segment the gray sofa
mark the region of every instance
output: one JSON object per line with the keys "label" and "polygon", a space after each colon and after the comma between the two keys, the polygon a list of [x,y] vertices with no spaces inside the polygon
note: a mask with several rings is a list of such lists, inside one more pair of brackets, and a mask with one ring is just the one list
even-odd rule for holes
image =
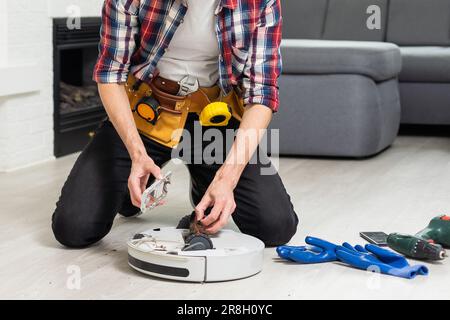
{"label": "gray sofa", "polygon": [[[388,147],[395,140],[400,122],[416,124],[450,124],[450,0],[284,0],[283,4],[283,73],[280,79],[280,112],[275,116],[271,127],[280,129],[280,153],[286,155],[362,157],[373,155]],[[375,4],[381,11],[381,29],[371,30],[365,26],[368,18],[367,8]]]}
{"label": "gray sofa", "polygon": [[400,92],[402,108],[402,123],[415,124],[425,124],[450,125],[450,0],[390,0],[389,11],[389,18],[386,35],[386,41],[397,44],[401,49],[403,67],[399,77],[400,83]]}

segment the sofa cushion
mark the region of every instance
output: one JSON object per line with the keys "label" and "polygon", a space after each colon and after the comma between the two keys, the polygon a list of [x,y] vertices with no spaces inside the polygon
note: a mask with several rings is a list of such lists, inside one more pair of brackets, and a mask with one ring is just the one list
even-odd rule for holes
{"label": "sofa cushion", "polygon": [[[329,0],[329,3],[327,12],[323,39],[334,40],[349,40],[372,41],[384,41],[386,33],[387,0]],[[372,14],[366,12],[371,5],[377,5],[381,10],[380,14],[381,26],[380,24],[381,29],[368,29],[367,22],[371,15]]]}
{"label": "sofa cushion", "polygon": [[450,47],[401,47],[402,61],[403,66],[400,75],[400,80],[407,82],[445,82],[450,83]]}
{"label": "sofa cushion", "polygon": [[283,25],[283,38],[287,39],[291,38],[296,39],[321,39],[323,28],[327,5],[327,0],[289,0],[287,1],[281,1],[282,5]]}
{"label": "sofa cushion", "polygon": [[390,0],[387,36],[387,41],[395,43],[399,45],[415,45],[419,46],[434,45],[450,45],[450,0]]}
{"label": "sofa cushion", "polygon": [[401,57],[399,48],[395,44],[379,42],[347,41],[305,40],[298,40],[291,39],[282,41],[281,49],[283,60],[283,73],[288,74],[357,74],[369,77],[376,81],[381,81],[397,77],[401,69]]}

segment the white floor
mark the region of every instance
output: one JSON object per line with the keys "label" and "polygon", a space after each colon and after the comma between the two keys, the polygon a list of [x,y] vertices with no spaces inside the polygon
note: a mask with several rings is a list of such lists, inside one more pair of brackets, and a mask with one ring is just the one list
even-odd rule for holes
{"label": "white floor", "polygon": [[[410,280],[375,275],[338,264],[299,265],[282,262],[277,259],[274,249],[266,249],[264,270],[259,274],[245,280],[210,284],[180,283],[160,280],[139,274],[128,267],[125,242],[130,235],[154,226],[174,225],[180,217],[190,211],[187,170],[182,166],[170,165],[174,176],[167,205],[158,209],[154,214],[135,219],[117,218],[112,232],[98,245],[84,250],[65,250],[53,238],[50,227],[51,215],[61,187],[76,157],[70,156],[62,159],[0,176],[0,298],[67,299],[250,299],[381,298],[450,298],[450,257],[442,263],[428,264],[431,275]],[[306,235],[312,235],[336,242],[364,243],[357,234],[361,231],[376,231],[413,233],[424,227],[433,216],[445,213],[450,214],[450,138],[412,137],[398,137],[393,147],[377,157],[365,161],[301,159],[290,158],[280,160],[280,172],[302,221],[292,244],[302,244]],[[78,267],[81,274],[81,289],[73,289],[73,273]]]}

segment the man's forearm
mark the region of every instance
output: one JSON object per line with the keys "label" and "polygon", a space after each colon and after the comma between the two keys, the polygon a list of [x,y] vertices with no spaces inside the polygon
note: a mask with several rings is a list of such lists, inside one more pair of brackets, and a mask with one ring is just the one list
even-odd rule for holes
{"label": "man's forearm", "polygon": [[130,155],[131,159],[136,159],[146,154],[146,150],[137,130],[129,104],[129,102],[124,85],[116,84],[99,84],[98,86],[100,95],[110,120],[111,121],[126,147]]}
{"label": "man's forearm", "polygon": [[262,105],[254,104],[246,107],[236,138],[229,153],[224,163],[217,173],[216,177],[219,179],[225,179],[232,185],[233,189],[237,184],[243,171],[255,152],[272,118],[272,110]]}

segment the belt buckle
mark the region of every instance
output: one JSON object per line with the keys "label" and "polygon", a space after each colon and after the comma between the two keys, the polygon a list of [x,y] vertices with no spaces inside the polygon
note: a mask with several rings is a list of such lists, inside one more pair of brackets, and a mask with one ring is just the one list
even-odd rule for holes
{"label": "belt buckle", "polygon": [[189,93],[196,92],[199,88],[199,83],[197,78],[189,75],[187,75],[177,83],[180,85],[180,88],[177,94],[177,95],[181,96],[185,96],[189,94]]}

